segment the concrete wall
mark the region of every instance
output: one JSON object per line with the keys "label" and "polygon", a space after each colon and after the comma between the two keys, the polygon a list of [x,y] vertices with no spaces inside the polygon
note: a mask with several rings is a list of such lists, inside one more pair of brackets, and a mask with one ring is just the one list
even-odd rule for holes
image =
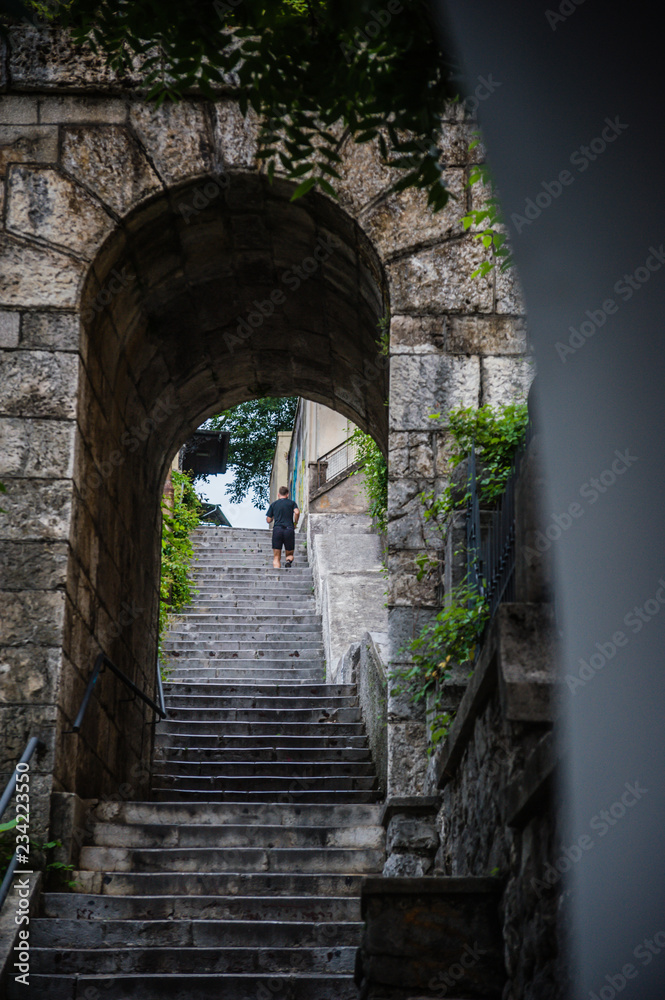
{"label": "concrete wall", "polygon": [[310,513],[308,524],[308,558],[313,571],[318,610],[322,613],[326,675],[330,683],[337,683],[343,657],[350,645],[357,642],[365,632],[387,633],[386,584],[382,561],[381,538],[375,533],[370,515],[337,513],[316,514]]}

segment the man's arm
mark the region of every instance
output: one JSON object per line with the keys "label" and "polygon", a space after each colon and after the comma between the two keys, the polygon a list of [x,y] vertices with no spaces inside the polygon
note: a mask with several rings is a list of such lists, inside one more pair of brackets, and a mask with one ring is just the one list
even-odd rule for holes
{"label": "man's arm", "polygon": [[300,510],[296,507],[295,507],[293,512],[294,518],[294,527],[297,526],[300,514]]}
{"label": "man's arm", "polygon": [[269,525],[273,520],[273,518],[268,516],[266,516],[266,520]]}

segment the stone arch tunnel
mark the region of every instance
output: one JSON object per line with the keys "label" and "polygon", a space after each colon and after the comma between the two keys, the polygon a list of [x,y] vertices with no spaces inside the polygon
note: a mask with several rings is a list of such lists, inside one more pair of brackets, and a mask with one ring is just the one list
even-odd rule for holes
{"label": "stone arch tunnel", "polygon": [[[95,643],[132,678],[141,677],[143,689],[153,693],[159,573],[159,503],[166,470],[177,447],[209,415],[249,399],[263,396],[302,395],[341,411],[387,447],[387,359],[377,351],[378,322],[387,310],[387,288],[380,259],[360,229],[344,212],[319,197],[304,206],[289,204],[293,185],[239,172],[230,177],[199,179],[169,191],[129,214],[110,234],[89,267],[82,294],[82,361],[78,408],[73,520],[64,652],[70,680],[62,689],[61,714],[70,720],[82,695]],[[64,787],[89,796],[148,765],[150,749],[140,722],[124,731],[116,699],[123,696],[122,685],[109,676],[101,694],[101,713],[76,742],[65,732],[59,743],[54,772]],[[86,597],[96,608],[95,621],[85,620]],[[120,630],[109,627],[124,611],[128,623]]]}

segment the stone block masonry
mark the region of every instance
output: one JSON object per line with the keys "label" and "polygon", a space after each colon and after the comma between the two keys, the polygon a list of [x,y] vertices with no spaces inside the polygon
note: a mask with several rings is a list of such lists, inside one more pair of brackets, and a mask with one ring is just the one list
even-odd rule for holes
{"label": "stone block masonry", "polygon": [[[165,473],[177,448],[207,416],[249,398],[298,394],[337,409],[376,438],[390,459],[388,609],[426,614],[438,607],[438,586],[418,580],[414,557],[437,542],[424,525],[418,495],[447,482],[445,425],[434,426],[428,415],[457,403],[505,402],[526,392],[532,371],[526,362],[523,308],[513,279],[495,274],[471,281],[480,248],[454,215],[472,203],[465,181],[481,150],[468,151],[470,122],[459,108],[445,116],[441,142],[450,187],[461,199],[434,217],[418,192],[390,193],[395,173],[381,162],[377,147],[342,141],[339,203],[315,193],[291,205],[292,186],[279,173],[271,186],[255,158],[257,121],[241,115],[232,91],[214,103],[192,96],[175,106],[150,107],[141,98],[139,65],[122,77],[56,30],[20,25],[11,27],[2,49],[4,90],[0,100],[0,189],[3,229],[0,233],[1,479],[7,486],[0,516],[0,566],[17,567],[16,542],[34,545],[20,573],[1,580],[11,614],[0,642],[5,668],[1,710],[13,719],[12,754],[37,726],[51,735],[47,770],[58,789],[85,795],[112,794],[124,783],[142,795],[152,747],[151,716],[107,676],[81,737],[67,735],[95,656],[102,649],[149,695],[154,694],[159,565],[159,500]],[[424,719],[388,704],[388,784],[395,794],[412,795],[423,787],[426,763]],[[224,338],[235,334],[238,323],[322,242],[335,249],[231,354]],[[379,319],[391,316],[389,368],[377,347]],[[399,662],[404,623],[395,615],[391,659]],[[222,179],[219,195],[201,202],[200,191]],[[124,625],[126,608],[141,609]]]}

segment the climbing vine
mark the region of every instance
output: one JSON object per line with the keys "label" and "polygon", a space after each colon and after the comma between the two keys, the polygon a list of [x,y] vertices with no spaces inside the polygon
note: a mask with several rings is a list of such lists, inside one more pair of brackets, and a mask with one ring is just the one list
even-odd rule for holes
{"label": "climbing vine", "polygon": [[357,462],[362,464],[362,468],[356,471],[355,475],[362,471],[364,475],[363,490],[369,505],[368,512],[372,516],[379,531],[383,534],[387,528],[387,511],[388,469],[386,461],[380,449],[372,437],[356,428],[351,438],[357,448]]}
{"label": "climbing vine", "polygon": [[[466,187],[470,189],[479,183],[488,189],[487,196],[478,209],[470,209],[461,219],[464,231],[470,230],[471,226],[482,227],[472,234],[474,238],[480,240],[489,254],[488,259],[482,262],[480,266],[472,272],[471,277],[483,277],[498,265],[501,272],[505,272],[514,265],[514,259],[507,243],[507,235],[497,191],[488,163],[483,163],[471,167]],[[470,152],[480,143],[480,134],[476,133],[469,147]]]}
{"label": "climbing vine", "polygon": [[189,603],[194,593],[190,572],[190,566],[193,553],[191,534],[198,524],[201,511],[201,502],[195,491],[190,475],[173,470],[171,474],[173,487],[173,501],[165,496],[162,501],[162,563],[160,587],[159,636],[159,653],[161,662],[163,639],[169,624],[169,617],[180,610]]}
{"label": "climbing vine", "polygon": [[[474,443],[478,463],[477,472],[477,487],[481,501],[490,504],[498,498],[504,490],[511,472],[513,458],[525,435],[528,422],[528,408],[526,403],[512,403],[495,410],[487,404],[476,409],[460,407],[452,409],[446,414],[448,429],[452,438],[452,452],[449,463],[451,472],[467,458]],[[431,491],[421,495],[427,521],[433,520],[444,531],[448,515],[455,510],[464,509],[470,498],[468,488],[461,489],[450,482],[438,497]],[[432,420],[441,419],[441,413],[429,415]]]}
{"label": "climbing vine", "polygon": [[[447,734],[455,713],[441,710],[440,684],[450,675],[452,665],[473,669],[477,645],[489,618],[488,604],[476,588],[464,581],[449,592],[447,605],[419,633],[406,648],[411,660],[390,675],[396,683],[394,693],[406,693],[414,704],[426,703],[430,714],[430,752]],[[526,403],[514,403],[495,410],[487,405],[477,409],[460,407],[449,410],[446,417],[453,444],[450,466],[451,471],[467,458],[474,443],[478,460],[477,489],[481,500],[490,505],[502,494],[511,473],[514,454],[524,440],[528,421],[528,411]],[[433,521],[441,531],[446,531],[448,518],[453,511],[465,508],[470,498],[469,489],[450,483],[437,498],[432,492],[421,495],[426,520]],[[427,553],[416,558],[418,580],[438,569],[440,561]],[[442,414],[433,414],[430,419],[440,419]]]}

